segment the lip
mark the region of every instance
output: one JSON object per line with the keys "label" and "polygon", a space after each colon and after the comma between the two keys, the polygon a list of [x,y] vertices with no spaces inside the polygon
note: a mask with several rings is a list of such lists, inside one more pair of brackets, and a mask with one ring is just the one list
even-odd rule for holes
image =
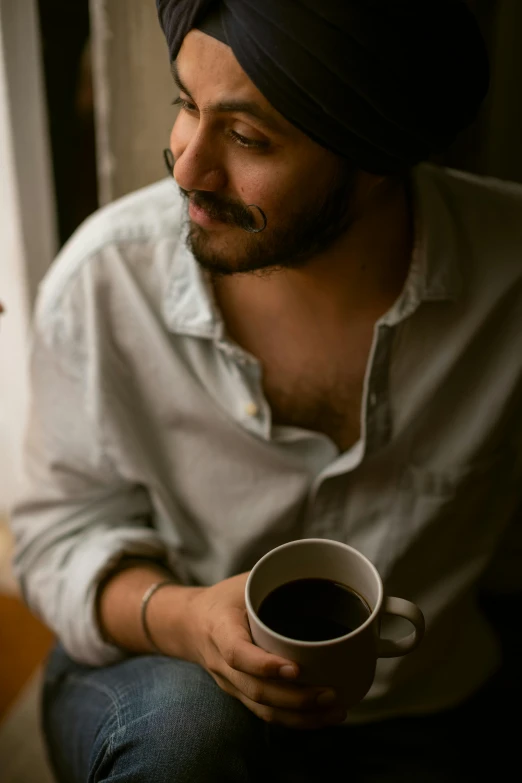
{"label": "lip", "polygon": [[202,208],[191,201],[189,204],[189,210],[188,210],[190,219],[201,226],[211,228],[222,227],[226,225],[223,221],[213,218]]}

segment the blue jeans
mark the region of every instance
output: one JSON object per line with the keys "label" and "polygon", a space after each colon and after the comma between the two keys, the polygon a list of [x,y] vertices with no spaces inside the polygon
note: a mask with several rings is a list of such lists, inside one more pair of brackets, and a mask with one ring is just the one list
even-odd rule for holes
{"label": "blue jeans", "polygon": [[105,668],[89,668],[74,663],[58,646],[49,659],[43,699],[44,731],[50,758],[59,783],[100,783],[104,781],[138,783],[292,783],[347,781],[354,783],[472,783],[483,780],[510,781],[508,751],[516,747],[515,735],[517,722],[502,727],[502,712],[507,711],[487,689],[462,707],[434,716],[395,719],[364,726],[344,726],[305,732],[270,726],[258,719],[237,700],[223,692],[201,666],[161,656],[135,657]]}

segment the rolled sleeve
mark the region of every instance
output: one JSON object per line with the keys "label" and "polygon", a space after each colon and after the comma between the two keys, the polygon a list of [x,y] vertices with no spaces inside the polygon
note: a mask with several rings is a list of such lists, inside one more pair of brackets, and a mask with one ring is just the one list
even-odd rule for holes
{"label": "rolled sleeve", "polygon": [[96,419],[95,385],[89,379],[88,357],[83,344],[62,334],[59,341],[40,311],[36,321],[30,364],[32,398],[25,440],[21,487],[12,515],[12,525],[15,536],[15,571],[27,604],[58,636],[69,654],[78,662],[98,666],[112,663],[126,655],[123,651],[107,643],[101,635],[96,616],[96,594],[100,582],[121,558],[129,555],[161,560],[175,572],[172,554],[153,525],[153,510],[148,492],[143,486],[130,483],[122,477],[104,453],[99,423]]}

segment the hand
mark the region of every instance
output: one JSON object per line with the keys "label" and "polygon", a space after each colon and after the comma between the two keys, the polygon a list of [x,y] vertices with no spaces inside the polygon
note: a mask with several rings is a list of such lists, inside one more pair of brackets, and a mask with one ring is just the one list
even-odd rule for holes
{"label": "hand", "polygon": [[257,716],[268,723],[273,723],[296,729],[316,729],[340,723],[345,719],[346,712],[338,702],[332,701],[326,704],[317,701],[319,697],[328,693],[327,689],[292,682],[299,674],[297,665],[293,662],[267,652],[253,644],[250,632],[244,598],[244,590],[249,573],[244,573],[221,582],[209,588],[202,588],[195,593],[190,605],[190,617],[192,648],[195,654],[194,659],[209,672],[216,682],[224,691],[238,699]]}

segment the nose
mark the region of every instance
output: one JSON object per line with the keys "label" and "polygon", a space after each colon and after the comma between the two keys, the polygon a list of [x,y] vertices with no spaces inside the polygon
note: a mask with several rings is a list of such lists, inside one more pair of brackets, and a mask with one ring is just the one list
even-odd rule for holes
{"label": "nose", "polygon": [[183,128],[178,128],[178,121],[174,126],[171,136],[171,149],[174,159],[173,175],[180,187],[189,192],[194,190],[207,191],[216,191],[221,190],[226,186],[227,180],[226,172],[222,163],[219,159],[219,151],[217,143],[213,143],[208,133],[200,127],[191,133],[183,132]]}

